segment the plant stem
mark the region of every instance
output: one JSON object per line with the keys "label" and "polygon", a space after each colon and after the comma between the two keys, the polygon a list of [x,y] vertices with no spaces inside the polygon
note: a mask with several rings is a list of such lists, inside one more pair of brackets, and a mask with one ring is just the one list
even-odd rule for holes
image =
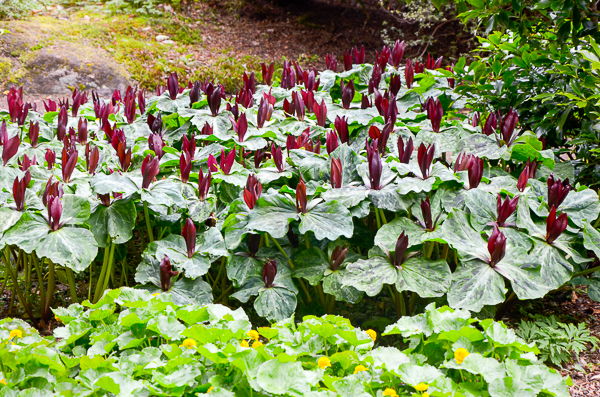
{"label": "plant stem", "polygon": [[149,217],[149,213],[147,203],[145,200],[143,203],[144,216],[147,229],[149,242],[153,242],[154,240],[153,232],[151,226]]}
{"label": "plant stem", "polygon": [[268,232],[264,234],[264,239],[265,245],[266,247],[270,247],[269,238]]}
{"label": "plant stem", "polygon": [[[291,268],[293,269],[294,267],[293,263],[287,254],[275,238],[272,238],[272,239],[274,243],[282,254],[287,258]],[[304,291],[307,297],[308,303],[312,302],[312,300],[308,290],[306,286],[301,278],[298,278],[299,283],[301,287]],[[265,234],[266,239],[268,242],[268,234]]]}
{"label": "plant stem", "polygon": [[110,250],[110,246],[109,246],[105,248],[103,262],[101,272],[99,277],[97,281],[94,297],[93,303],[95,303],[100,299],[100,295],[102,292],[102,288],[104,281],[105,276],[106,278],[107,265],[109,257]]}
{"label": "plant stem", "polygon": [[308,232],[307,232],[304,237],[305,241],[306,248],[309,249],[310,247],[310,243],[309,239]]}
{"label": "plant stem", "polygon": [[426,243],[426,247],[424,247],[424,256],[429,259],[431,258],[435,246],[435,242],[434,241],[430,241]]}
{"label": "plant stem", "polygon": [[414,292],[411,292],[411,295],[409,300],[408,313],[409,315],[413,315],[414,311],[414,307],[418,296],[418,294]]}
{"label": "plant stem", "polygon": [[214,282],[212,287],[214,290],[216,286],[219,281],[223,270],[225,266],[226,258],[227,257],[223,257],[216,277],[215,276]]}
{"label": "plant stem", "polygon": [[27,313],[29,317],[33,324],[37,326],[36,321],[30,308],[27,304],[27,302],[23,294],[18,285],[18,280],[17,276],[16,271],[14,273],[10,264],[10,260],[8,248],[5,251],[5,265],[8,272],[12,279],[14,286],[16,290],[19,301],[21,305]]}
{"label": "plant stem", "polygon": [[593,226],[595,228],[597,228],[600,223],[600,216],[596,221]]}
{"label": "plant stem", "polygon": [[227,294],[233,289],[233,285],[230,285],[214,302],[215,304],[221,301],[226,295]]}
{"label": "plant stem", "polygon": [[384,213],[383,209],[379,209],[380,214],[380,218],[383,224],[387,224],[388,223]]}
{"label": "plant stem", "polygon": [[43,281],[43,274],[41,268],[41,266],[35,253],[33,251],[31,255],[33,262],[34,266],[35,266],[38,279],[39,288],[39,294],[40,302],[44,303],[46,298],[45,291]]}
{"label": "plant stem", "polygon": [[333,313],[336,301],[335,296],[332,295],[331,298],[327,312],[328,314],[332,314]]}
{"label": "plant stem", "polygon": [[396,288],[394,284],[393,286],[393,290],[395,299],[397,315],[398,317],[399,318],[406,315],[406,307],[405,303],[404,294],[399,292]]}
{"label": "plant stem", "polygon": [[112,273],[113,264],[114,260],[114,253],[116,244],[112,242],[110,250],[110,256],[108,260],[107,267],[106,275],[105,275],[103,287],[101,293],[102,293],[108,288],[108,284],[110,276]]}
{"label": "plant stem", "polygon": [[319,298],[324,309],[328,308],[327,307],[324,293],[322,287],[321,282],[320,281],[319,283],[317,283],[316,287],[319,297]]}
{"label": "plant stem", "polygon": [[378,208],[374,206],[374,210],[376,218],[377,225],[377,229],[380,229],[381,227],[381,222],[379,213]]}
{"label": "plant stem", "polygon": [[572,279],[581,276],[589,274],[600,270],[600,266],[592,268],[591,268],[574,274],[571,278]]}
{"label": "plant stem", "polygon": [[442,256],[445,260],[447,258],[449,249],[449,245],[447,244],[445,244],[443,249]]}
{"label": "plant stem", "polygon": [[45,304],[44,305],[43,313],[42,317],[47,324],[50,319],[50,307],[53,299],[53,295],[56,287],[55,280],[55,270],[54,263],[48,259],[48,270],[49,268],[48,277],[48,286]]}
{"label": "plant stem", "polygon": [[78,300],[76,286],[73,272],[70,268],[66,267],[65,268],[71,296],[72,300],[72,303],[78,303]]}

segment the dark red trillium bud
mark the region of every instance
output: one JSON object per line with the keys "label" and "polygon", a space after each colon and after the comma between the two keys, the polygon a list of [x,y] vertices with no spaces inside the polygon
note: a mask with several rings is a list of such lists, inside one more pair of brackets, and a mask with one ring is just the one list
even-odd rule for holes
{"label": "dark red trillium bud", "polygon": [[490,113],[482,129],[483,133],[488,136],[492,134],[497,128],[498,117],[496,113]]}
{"label": "dark red trillium bud", "polygon": [[15,87],[11,87],[7,95],[7,99],[9,111],[9,117],[10,115],[11,122],[15,123],[20,116],[22,110],[23,102],[23,87],[16,89]]}
{"label": "dark red trillium bud", "polygon": [[17,211],[23,211],[25,204],[25,197],[26,189],[31,180],[31,175],[28,169],[24,176],[20,181],[18,177],[15,178],[13,185],[13,195],[15,206]]}
{"label": "dark red trillium bud", "polygon": [[257,149],[254,154],[254,165],[256,169],[259,169],[261,164],[266,157],[268,152],[264,149]]}
{"label": "dark red trillium bud", "polygon": [[326,54],[325,60],[326,62],[326,66],[327,70],[330,70],[334,72],[337,72],[337,60],[334,54]]}
{"label": "dark red trillium bud", "polygon": [[218,163],[215,157],[211,154],[209,154],[207,161],[207,166],[210,172],[218,172]]}
{"label": "dark red trillium bud", "polygon": [[548,190],[548,204],[549,208],[555,207],[558,208],[562,203],[567,196],[569,192],[572,188],[567,178],[563,183],[560,179],[554,179],[554,175],[552,173],[548,178],[547,182]]}
{"label": "dark red trillium bud", "polygon": [[152,157],[149,153],[143,161],[141,169],[143,178],[142,187],[143,189],[147,189],[154,180],[157,175],[158,175],[159,171],[159,161],[158,157]]}
{"label": "dark red trillium bud", "polygon": [[218,115],[221,101],[222,97],[222,90],[220,86],[218,86],[218,87],[208,91],[207,94],[208,102],[211,113],[213,117]]}
{"label": "dark red trillium bud", "polygon": [[280,87],[286,89],[291,89],[295,87],[296,81],[296,74],[293,68],[289,62],[285,61],[284,60],[282,70],[281,80]]}
{"label": "dark red trillium bud", "polygon": [[244,107],[245,108],[250,108],[254,105],[254,101],[251,90],[240,90],[236,95],[236,105],[240,105]]}
{"label": "dark red trillium bud", "polygon": [[348,248],[346,244],[343,246],[337,246],[333,251],[330,260],[330,268],[333,272],[334,271],[338,270],[345,260],[348,250]]}
{"label": "dark red trillium bud", "polygon": [[63,207],[59,197],[54,196],[50,196],[48,199],[47,211],[48,215],[48,223],[52,231],[57,231],[63,226],[60,222],[63,210]]}
{"label": "dark red trillium bud", "polygon": [[353,65],[352,64],[353,62],[352,57],[350,52],[346,51],[345,50],[343,57],[345,71],[347,71],[351,70]]}
{"label": "dark red trillium bud", "polygon": [[553,206],[548,216],[546,221],[547,225],[546,229],[547,231],[546,236],[546,240],[548,244],[552,244],[566,229],[568,224],[568,218],[567,214],[563,213],[557,217],[556,214],[556,207]]}
{"label": "dark red trillium bud", "polygon": [[454,164],[454,172],[467,171],[471,166],[471,165],[476,157],[474,155],[465,153],[466,152],[461,152],[457,158]]}
{"label": "dark red trillium bud", "polygon": [[183,183],[187,183],[189,179],[190,171],[191,173],[192,162],[191,158],[188,152],[187,151],[183,151],[180,157],[179,165],[180,171],[181,179]]}
{"label": "dark red trillium bud", "polygon": [[345,84],[343,79],[341,79],[341,95],[342,105],[344,109],[349,109],[352,101],[354,97],[355,93],[354,81],[350,80],[347,84]]}
{"label": "dark red trillium bud", "polygon": [[242,113],[239,118],[237,122],[235,121],[234,117],[230,115],[229,117],[232,124],[233,129],[236,134],[237,135],[240,142],[243,142],[246,134],[247,133],[248,125],[247,118],[245,113]]}
{"label": "dark red trillium bud", "polygon": [[398,39],[395,44],[391,50],[391,55],[389,61],[389,63],[393,66],[397,68],[400,64],[402,60],[405,50],[405,41],[400,42]]}
{"label": "dark red trillium bud", "polygon": [[500,132],[503,140],[507,146],[511,146],[516,139],[518,135],[515,131],[516,126],[518,122],[518,116],[517,112],[510,108],[508,112],[504,117],[500,125]]}
{"label": "dark red trillium bud", "polygon": [[178,275],[180,273],[177,271],[172,271],[172,266],[170,262],[170,258],[165,254],[163,259],[161,260],[160,267],[160,279],[161,287],[162,291],[166,292],[170,290],[171,286],[171,278]]}
{"label": "dark red trillium bud", "polygon": [[79,108],[88,101],[88,97],[86,92],[78,91],[76,88],[73,92],[72,97],[73,101],[73,105],[71,109],[72,114],[72,117],[76,117],[78,113]]}
{"label": "dark red trillium bud", "polygon": [[[380,190],[381,188],[380,182],[381,182],[382,167],[382,163],[380,155],[377,150],[373,150],[371,155],[368,156],[369,160],[369,174],[370,188],[374,190]],[[378,139],[372,141],[375,147],[377,145]]]}
{"label": "dark red trillium bud", "polygon": [[303,79],[305,86],[306,89],[311,92],[314,91],[318,90],[320,83],[320,79],[316,79],[317,73],[314,69],[309,71],[304,71],[303,74]]}
{"label": "dark red trillium bud", "polygon": [[[450,88],[454,88],[455,86],[455,80],[453,77],[449,78],[451,77],[447,78],[448,85]],[[446,69],[448,71],[453,72],[454,64],[450,65],[452,66],[447,66]]]}
{"label": "dark red trillium bud", "polygon": [[427,112],[427,115],[432,125],[432,129],[435,133],[440,131],[441,122],[443,115],[443,108],[438,97],[434,102],[433,98],[429,97],[425,103],[425,107]]}
{"label": "dark red trillium bud", "polygon": [[161,113],[157,113],[157,115],[155,116],[151,114],[148,115],[147,122],[149,127],[152,132],[152,133],[162,135],[163,124],[162,117]]}
{"label": "dark red trillium bud", "polygon": [[334,128],[342,143],[349,143],[349,137],[348,120],[346,116],[341,117],[338,115],[335,120],[334,123]]}
{"label": "dark red trillium bud", "polygon": [[434,157],[435,151],[435,144],[430,144],[427,148],[423,142],[418,149],[418,162],[422,175],[422,179],[426,179],[429,178],[431,165]]}
{"label": "dark red trillium bud", "polygon": [[131,162],[132,151],[131,148],[127,149],[125,143],[121,142],[119,142],[117,148],[117,153],[119,160],[121,168],[121,170],[126,172],[129,169]]}
{"label": "dark red trillium bud", "polygon": [[179,93],[179,85],[177,73],[176,74],[175,72],[170,74],[167,80],[167,87],[169,94],[169,96],[171,100],[175,100],[177,97]]}
{"label": "dark red trillium bud", "polygon": [[68,122],[68,114],[67,109],[66,107],[62,107],[59,112],[58,116],[57,129],[57,137],[59,141],[62,141],[64,138],[67,130],[66,130]]}
{"label": "dark red trillium bud", "polygon": [[65,107],[67,110],[69,107],[69,100],[70,99],[66,98],[61,99],[63,100],[59,99],[58,102],[59,107]]}
{"label": "dark red trillium bud", "polygon": [[477,188],[480,183],[482,179],[484,164],[483,159],[474,156],[468,170],[469,189]]}
{"label": "dark red trillium bud", "polygon": [[195,136],[193,133],[190,140],[186,135],[183,136],[182,145],[182,151],[186,152],[190,155],[190,160],[193,160],[195,156],[196,147],[196,143]]}
{"label": "dark red trillium bud", "polygon": [[272,114],[274,110],[273,106],[263,97],[260,102],[257,113],[257,127],[261,129],[264,125],[264,123],[270,121]]}
{"label": "dark red trillium bud", "polygon": [[391,51],[389,47],[385,46],[383,46],[382,50],[380,55],[376,50],[376,64],[382,72],[385,72],[386,66],[391,55]]}
{"label": "dark red trillium bud", "polygon": [[443,60],[443,55],[438,58],[434,60],[434,58],[428,54],[427,56],[426,67],[427,69],[434,70],[440,68]]}
{"label": "dark red trillium bud", "polygon": [[260,245],[261,236],[257,234],[255,234],[249,233],[248,235],[247,233],[248,241],[248,249],[250,256],[251,257],[255,257],[258,251],[259,251]]}
{"label": "dark red trillium bud", "polygon": [[210,169],[205,177],[203,174],[202,169],[199,170],[199,180],[198,184],[199,194],[199,198],[202,202],[203,201],[205,200],[208,194],[211,184],[212,175]]}
{"label": "dark red trillium bud", "polygon": [[372,75],[370,80],[368,84],[368,92],[369,94],[373,94],[375,88],[379,88],[381,81],[382,76],[380,67],[376,64],[373,67]]}
{"label": "dark red trillium bud", "polygon": [[64,195],[63,189],[59,181],[52,183],[53,176],[51,176],[48,181],[45,188],[44,192],[42,196],[42,201],[44,206],[48,206],[49,200],[52,197],[56,197],[60,198]]}
{"label": "dark red trillium bud", "polygon": [[317,123],[319,126],[324,127],[326,126],[327,117],[327,108],[325,103],[322,99],[321,105],[317,105],[313,107],[313,110],[316,117]]}
{"label": "dark red trillium bud", "polygon": [[306,191],[306,186],[304,180],[300,176],[300,181],[296,189],[296,202],[297,212],[305,214],[307,211],[307,205],[308,203]]}
{"label": "dark red trillium bud", "polygon": [[262,271],[262,277],[264,284],[266,288],[271,288],[273,285],[273,283],[277,273],[277,265],[276,260],[270,260],[265,263],[265,264]]}
{"label": "dark red trillium bud", "polygon": [[518,178],[517,187],[520,192],[523,192],[527,186],[530,172],[529,166],[527,164],[524,169]]}
{"label": "dark red trillium bud", "polygon": [[306,110],[306,106],[302,97],[301,93],[295,92],[293,92],[292,95],[293,102],[295,109],[295,114],[298,119],[298,120],[303,121],[305,116]]}
{"label": "dark red trillium bud", "polygon": [[161,84],[158,84],[156,88],[156,95],[159,96],[160,96],[165,93],[167,88]]}
{"label": "dark red trillium bud", "polygon": [[56,159],[56,154],[53,150],[47,149],[46,148],[45,159],[47,163],[48,169],[48,170],[52,169],[54,166]]}
{"label": "dark red trillium bud", "polygon": [[503,203],[500,195],[498,192],[497,199],[497,209],[498,215],[496,224],[500,227],[508,226],[512,226],[514,225],[509,225],[505,222],[515,211],[519,200],[519,195],[511,199],[508,195]]}
{"label": "dark red trillium bud", "polygon": [[474,127],[475,127],[480,124],[480,114],[479,112],[475,112],[471,121],[471,126]]}
{"label": "dark red trillium bud", "polygon": [[87,143],[88,135],[88,120],[85,118],[80,118],[78,125],[77,139],[79,144],[84,145]]}
{"label": "dark red trillium bud", "polygon": [[43,101],[45,110],[47,112],[54,112],[58,111],[58,107],[57,102],[56,102],[52,100],[48,100],[47,102],[45,101]]}
{"label": "dark red trillium bud", "polygon": [[192,258],[195,252],[196,238],[196,228],[192,219],[188,218],[182,228],[182,232],[181,234],[185,240],[187,249],[188,258]]}
{"label": "dark red trillium bud", "polygon": [[401,84],[400,75],[396,74],[393,74],[390,78],[389,86],[389,90],[392,95],[396,96],[401,88]]}
{"label": "dark red trillium bud", "polygon": [[405,77],[406,85],[408,89],[411,89],[414,81],[414,77],[415,73],[414,66],[412,60],[408,59],[406,61],[405,73]]}
{"label": "dark red trillium bud", "polygon": [[278,171],[279,172],[283,172],[284,168],[283,160],[282,155],[282,151],[280,147],[276,147],[273,142],[271,149],[271,154],[273,158],[276,167]]}
{"label": "dark red trillium bud", "polygon": [[145,91],[143,90],[139,90],[138,93],[137,97],[138,99],[138,105],[140,113],[140,115],[141,115],[145,114],[146,110]]}
{"label": "dark red trillium bud", "polygon": [[208,122],[206,122],[201,131],[201,135],[205,136],[209,135],[213,135],[214,129]]}
{"label": "dark red trillium bud", "polygon": [[275,66],[274,62],[271,62],[268,67],[265,63],[261,63],[262,79],[265,84],[270,86],[272,82],[272,78],[274,73],[274,66]]}
{"label": "dark red trillium bud", "polygon": [[3,150],[2,155],[3,165],[6,166],[8,162],[11,158],[15,156],[18,150],[20,143],[19,135],[18,134],[9,139],[8,134],[6,128],[6,122],[4,121],[0,132],[3,136],[2,140],[3,144]]}
{"label": "dark red trillium bud", "polygon": [[251,72],[249,76],[246,72],[244,72],[243,77],[243,87],[244,91],[248,91],[249,90],[253,95],[256,91],[256,89],[255,72]]}
{"label": "dark red trillium bud", "polygon": [[328,154],[330,154],[337,149],[338,145],[338,137],[335,131],[327,131],[326,147]]}
{"label": "dark red trillium bud", "polygon": [[287,98],[285,98],[283,104],[283,110],[286,117],[290,117],[294,115],[295,113],[295,104],[292,99],[292,102],[289,102]]}
{"label": "dark red trillium bud", "polygon": [[136,91],[132,87],[128,87],[124,98],[123,102],[125,106],[124,113],[128,124],[132,124],[136,118]]}
{"label": "dark red trillium bud", "polygon": [[361,109],[363,109],[363,110],[371,107],[372,105],[371,101],[369,99],[368,95],[365,95],[363,92],[361,100]]}
{"label": "dark red trillium bud", "polygon": [[153,151],[158,158],[160,159],[164,153],[163,148],[165,145],[162,138],[159,134],[151,134],[148,139],[148,145],[149,149]]}
{"label": "dark red trillium bud", "polygon": [[93,149],[90,149],[90,143],[86,143],[86,153],[85,151],[86,158],[86,169],[90,175],[94,175],[99,161],[99,150],[97,146],[96,147],[95,145]]}
{"label": "dark red trillium bud", "polygon": [[417,219],[423,228],[429,231],[435,230],[438,221],[440,216],[441,216],[442,212],[439,213],[434,223],[431,210],[431,204],[428,196],[425,200],[421,199],[421,208],[423,220]]}
{"label": "dark red trillium bud", "polygon": [[398,148],[399,155],[398,157],[401,163],[408,164],[412,155],[412,153],[414,149],[414,145],[412,137],[411,136],[405,146],[403,141],[402,136],[399,136],[397,144]]}
{"label": "dark red trillium bud", "polygon": [[356,64],[363,64],[365,61],[365,51],[364,44],[359,51],[357,46],[355,46],[352,50],[352,54],[353,62]]}
{"label": "dark red trillium bud", "polygon": [[201,84],[198,80],[192,84],[189,92],[190,102],[190,106],[191,108],[194,103],[196,103],[200,100],[201,90]]}
{"label": "dark red trillium bud", "polygon": [[502,260],[505,255],[506,249],[506,238],[504,234],[499,230],[498,226],[494,226],[493,231],[488,241],[488,251],[490,254],[489,266],[493,267]]}
{"label": "dark red trillium bud", "polygon": [[535,175],[539,166],[541,163],[541,161],[539,161],[528,159],[525,165],[529,167],[529,178],[535,178]]}
{"label": "dark red trillium bud", "polygon": [[408,242],[409,244],[408,237],[403,230],[398,238],[396,243],[395,250],[393,258],[393,265],[397,268],[401,268],[402,265],[407,258],[406,254],[408,247]]}
{"label": "dark red trillium bud", "polygon": [[234,146],[226,156],[223,148],[221,151],[220,163],[220,167],[222,171],[225,175],[229,175],[230,172],[234,162],[235,161],[236,149],[235,144]]}
{"label": "dark red trillium bud", "polygon": [[33,165],[37,165],[36,156],[34,156],[30,159],[28,155],[24,153],[23,160],[21,163],[20,159],[17,159],[18,164],[21,171],[25,171],[29,170],[30,166]]}
{"label": "dark red trillium bud", "polygon": [[68,183],[70,182],[70,178],[72,174],[77,163],[78,157],[78,150],[69,150],[65,147],[62,152],[61,167],[63,182]]}
{"label": "dark red trillium bud", "polygon": [[31,146],[35,148],[36,147],[38,143],[40,127],[39,126],[39,122],[33,123],[33,121],[30,121],[29,130],[28,135],[30,140]]}
{"label": "dark red trillium bud", "polygon": [[331,172],[330,176],[332,188],[341,188],[342,184],[342,167],[341,160],[339,159],[332,158],[331,161]]}
{"label": "dark red trillium bud", "polygon": [[111,205],[110,194],[97,194],[98,199],[99,199],[104,207],[108,207]]}
{"label": "dark red trillium bud", "polygon": [[255,175],[249,175],[247,181],[246,187],[244,188],[243,197],[245,202],[250,209],[254,208],[257,201],[261,196],[262,192],[262,186]]}
{"label": "dark red trillium bud", "polygon": [[420,73],[424,73],[425,68],[425,64],[421,64],[417,61],[415,61],[415,73],[419,74]]}

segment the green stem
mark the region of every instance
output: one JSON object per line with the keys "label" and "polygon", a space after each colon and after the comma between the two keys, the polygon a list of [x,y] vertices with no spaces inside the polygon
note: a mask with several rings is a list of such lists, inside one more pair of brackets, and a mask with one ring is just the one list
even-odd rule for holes
{"label": "green stem", "polygon": [[383,224],[387,224],[388,223],[384,213],[383,209],[379,209],[380,214],[380,218]]}
{"label": "green stem", "polygon": [[215,304],[220,302],[228,293],[232,291],[233,287],[233,285],[230,285],[214,302]]}
{"label": "green stem", "polygon": [[269,239],[269,235],[268,234],[264,234],[265,241],[265,245],[266,247],[270,247]]}
{"label": "green stem", "polygon": [[377,225],[377,229],[380,229],[381,227],[381,222],[379,213],[378,208],[374,206],[374,210],[376,218]]}
{"label": "green stem", "polygon": [[143,203],[144,216],[147,229],[149,242],[153,242],[154,240],[153,232],[151,227],[147,203],[145,200]]}
{"label": "green stem", "polygon": [[94,296],[94,301],[92,302],[96,303],[100,298],[100,294],[103,292],[102,287],[104,283],[104,278],[106,277],[107,273],[107,264],[109,259],[109,255],[111,246],[109,246],[105,248],[103,261],[101,272],[99,277],[97,281],[96,288]]}
{"label": "green stem", "polygon": [[32,260],[37,273],[39,288],[39,294],[40,302],[45,302],[45,292],[43,280],[43,274],[41,268],[41,266],[35,253],[33,251],[31,255],[32,256]]}
{"label": "green stem", "polygon": [[426,243],[427,244],[426,246],[427,250],[424,249],[424,256],[429,259],[431,258],[435,246],[435,242],[433,241],[431,241]]}
{"label": "green stem", "polygon": [[[272,239],[274,243],[282,254],[287,258],[291,268],[293,269],[294,267],[293,263],[287,254],[275,238],[272,238]],[[312,302],[312,299],[306,286],[301,278],[298,278],[299,283],[304,291],[307,297],[308,303]],[[268,236],[268,234],[265,234],[265,236]],[[268,238],[266,237],[267,241],[268,241]]]}
{"label": "green stem", "polygon": [[319,297],[321,304],[324,309],[327,307],[324,293],[322,287],[321,282],[317,283],[316,287]]}
{"label": "green stem", "polygon": [[[128,282],[126,267],[126,258],[124,258],[122,262],[122,279],[124,279],[125,283],[126,286],[129,287]],[[122,283],[121,281],[121,285],[122,287]]]}
{"label": "green stem", "polygon": [[308,249],[310,248],[309,233],[310,232],[307,232],[304,237],[305,241],[306,248]]}
{"label": "green stem", "polygon": [[600,216],[596,221],[593,226],[595,228],[597,228],[600,223]]}
{"label": "green stem", "polygon": [[106,276],[105,277],[103,287],[101,293],[103,293],[108,287],[109,280],[110,276],[112,273],[113,264],[114,260],[114,253],[116,244],[112,242],[110,250],[110,256],[108,260]]}
{"label": "green stem", "polygon": [[1,288],[0,289],[0,296],[2,296],[5,290],[5,288],[7,284],[9,275],[8,272],[5,272],[5,276],[4,283],[3,283]]}
{"label": "green stem", "polygon": [[330,301],[329,306],[327,312],[328,314],[332,314],[333,313],[336,301],[335,296],[332,295]]}
{"label": "green stem", "polygon": [[95,262],[90,263],[89,273],[89,277],[88,294],[88,298],[87,300],[91,302],[92,281],[93,275],[93,264]]}
{"label": "green stem", "polygon": [[398,318],[399,318],[406,315],[406,306],[404,296],[404,294],[399,292],[394,285],[393,287],[394,297],[395,297],[396,309]]}
{"label": "green stem", "polygon": [[418,294],[414,292],[412,292],[409,301],[408,315],[413,315],[414,311],[414,307],[417,299]]}
{"label": "green stem", "polygon": [[574,274],[571,278],[572,279],[576,278],[577,277],[589,274],[600,270],[600,266],[592,268],[591,268]]}
{"label": "green stem", "polygon": [[26,300],[21,290],[18,285],[18,280],[16,272],[14,272],[10,264],[9,252],[7,247],[5,251],[5,265],[8,272],[11,278],[16,289],[17,294],[19,301],[21,305],[27,313],[31,321],[36,325],[36,321],[30,308],[27,304]]}
{"label": "green stem", "polygon": [[70,268],[66,267],[65,268],[71,296],[72,300],[72,303],[78,303],[78,300],[76,286],[73,272]]}
{"label": "green stem", "polygon": [[42,317],[46,323],[50,320],[50,306],[51,306],[56,285],[55,280],[56,280],[55,275],[55,270],[54,263],[50,260],[48,260],[48,270],[49,268],[48,277],[48,287],[46,296],[46,300],[44,304],[43,317]]}
{"label": "green stem", "polygon": [[216,286],[220,279],[222,272],[225,267],[226,257],[223,257],[221,261],[221,264],[218,271],[217,275],[214,280],[214,283],[212,287],[214,290]]}

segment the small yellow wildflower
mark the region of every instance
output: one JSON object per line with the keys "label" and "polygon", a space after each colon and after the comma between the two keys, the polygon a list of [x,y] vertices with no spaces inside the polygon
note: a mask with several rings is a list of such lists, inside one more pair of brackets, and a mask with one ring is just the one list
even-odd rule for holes
{"label": "small yellow wildflower", "polygon": [[470,355],[470,354],[467,349],[463,348],[460,348],[455,351],[454,356],[458,364],[462,364],[462,363],[466,357]]}
{"label": "small yellow wildflower", "polygon": [[429,394],[425,392],[425,393],[422,394],[422,397],[430,397],[430,395]]}
{"label": "small yellow wildflower", "polygon": [[197,346],[197,344],[195,340],[190,338],[188,338],[184,340],[180,346],[181,347],[187,347],[188,349],[193,348]]}
{"label": "small yellow wildflower", "polygon": [[0,382],[0,384],[7,385],[7,383],[5,379],[1,379]]}
{"label": "small yellow wildflower", "polygon": [[263,343],[259,341],[255,341],[254,343],[253,341],[252,348],[257,348],[263,345]]}
{"label": "small yellow wildflower", "polygon": [[12,339],[14,337],[19,338],[23,338],[23,336],[22,331],[18,329],[13,329],[15,330],[10,331],[10,334],[9,339]]}
{"label": "small yellow wildflower", "polygon": [[213,389],[213,386],[210,386],[206,393],[210,393]]}
{"label": "small yellow wildflower", "polygon": [[325,369],[327,367],[331,367],[331,362],[329,358],[325,357],[320,357],[318,360],[317,364],[321,369]]}
{"label": "small yellow wildflower", "polygon": [[249,347],[249,343],[245,340],[242,340],[240,344],[241,346],[242,347],[247,348]]}
{"label": "small yellow wildflower", "polygon": [[161,294],[159,293],[161,292],[155,292],[157,293],[153,293],[152,296],[155,297]]}
{"label": "small yellow wildflower", "polygon": [[399,397],[398,396],[395,390],[391,388],[386,388],[383,393],[383,396],[395,397]]}
{"label": "small yellow wildflower", "polygon": [[376,340],[377,336],[377,335],[376,331],[375,331],[371,329],[367,330],[366,332],[373,340],[374,341]]}
{"label": "small yellow wildflower", "polygon": [[259,338],[259,333],[255,330],[250,330],[247,334],[249,337],[255,340],[258,340]]}
{"label": "small yellow wildflower", "polygon": [[357,372],[368,371],[368,368],[362,365],[359,365],[355,367],[354,374],[355,374],[359,373]]}
{"label": "small yellow wildflower", "polygon": [[59,317],[55,315],[55,320],[60,323],[61,322],[62,322]]}
{"label": "small yellow wildflower", "polygon": [[414,388],[418,391],[426,391],[428,389],[429,385],[421,382]]}

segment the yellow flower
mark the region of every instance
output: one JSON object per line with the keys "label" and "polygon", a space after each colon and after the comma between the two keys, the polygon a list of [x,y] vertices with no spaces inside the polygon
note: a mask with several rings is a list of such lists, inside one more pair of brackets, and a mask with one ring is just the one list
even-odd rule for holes
{"label": "yellow flower", "polygon": [[391,388],[386,388],[383,393],[383,396],[395,397],[399,397],[398,396],[395,390]]}
{"label": "yellow flower", "polygon": [[195,340],[190,338],[188,338],[184,340],[180,346],[181,347],[186,347],[189,349],[197,346],[197,344]]}
{"label": "yellow flower", "polygon": [[429,385],[421,382],[414,388],[418,391],[426,391],[428,389]]}
{"label": "yellow flower", "polygon": [[55,315],[55,320],[58,322],[62,322],[59,317]]}
{"label": "yellow flower", "polygon": [[14,337],[19,338],[23,338],[23,336],[22,331],[18,329],[13,329],[15,330],[10,331],[10,334],[9,339],[12,339]]}
{"label": "yellow flower", "polygon": [[373,340],[374,341],[376,340],[377,336],[377,335],[376,331],[375,331],[371,329],[367,330],[366,332]]}
{"label": "yellow flower", "polygon": [[1,379],[0,382],[0,384],[7,385],[7,383],[5,379]]}
{"label": "yellow flower", "polygon": [[259,333],[255,330],[250,330],[247,334],[249,337],[255,340],[258,340],[259,338]]}
{"label": "yellow flower", "polygon": [[458,364],[462,364],[462,363],[466,357],[470,354],[467,349],[463,348],[460,348],[455,351],[454,356]]}
{"label": "yellow flower", "polygon": [[422,394],[422,397],[430,397],[428,393],[427,394],[426,392]]}
{"label": "yellow flower", "polygon": [[210,393],[213,389],[213,386],[210,386],[206,393]]}
{"label": "yellow flower", "polygon": [[331,367],[331,362],[329,358],[325,357],[320,357],[318,360],[317,364],[321,369],[325,369],[327,367]]}
{"label": "yellow flower", "polygon": [[368,371],[368,368],[362,365],[359,365],[355,367],[354,374],[355,374],[359,373],[357,372]]}
{"label": "yellow flower", "polygon": [[252,348],[257,348],[263,345],[264,344],[259,341],[255,341],[254,343],[253,341]]}
{"label": "yellow flower", "polygon": [[247,348],[249,347],[249,343],[245,340],[242,340],[240,344],[241,346],[242,347]]}
{"label": "yellow flower", "polygon": [[157,292],[151,295],[154,297],[155,297],[161,294],[159,293],[161,292]]}

